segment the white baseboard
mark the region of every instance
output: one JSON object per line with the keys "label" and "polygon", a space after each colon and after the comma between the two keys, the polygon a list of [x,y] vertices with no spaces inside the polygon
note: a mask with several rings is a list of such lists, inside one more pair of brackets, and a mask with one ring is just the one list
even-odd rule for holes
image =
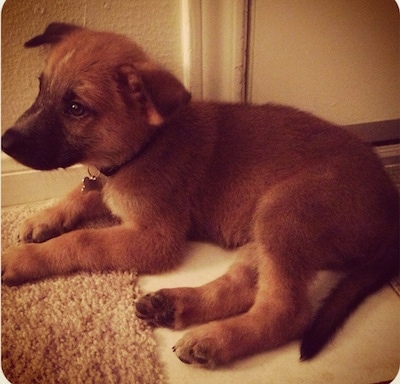
{"label": "white baseboard", "polygon": [[1,207],[10,206],[47,200],[53,198],[59,198],[78,185],[86,174],[86,171],[82,165],[75,166],[65,170],[43,171],[39,171],[33,170],[18,163],[2,152],[1,157],[2,168],[1,173]]}

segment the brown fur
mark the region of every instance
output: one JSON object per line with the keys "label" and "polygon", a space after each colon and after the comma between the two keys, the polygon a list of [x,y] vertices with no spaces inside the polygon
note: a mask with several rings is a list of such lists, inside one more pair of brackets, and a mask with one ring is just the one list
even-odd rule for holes
{"label": "brown fur", "polygon": [[[2,137],[2,149],[24,164],[39,169],[66,167],[79,161],[101,171],[94,190],[82,194],[79,187],[54,207],[28,220],[21,229],[20,237],[25,244],[8,249],[2,256],[3,282],[17,284],[54,275],[86,270],[131,269],[152,274],[173,267],[182,259],[187,239],[213,242],[225,247],[242,247],[241,256],[225,275],[202,287],[169,289],[145,296],[137,304],[137,315],[153,324],[181,328],[197,323],[206,323],[187,333],[173,348],[182,361],[209,367],[277,346],[303,336],[302,359],[310,358],[317,353],[351,312],[366,296],[379,288],[398,271],[398,194],[376,157],[368,147],[343,129],[293,108],[271,104],[260,106],[201,103],[189,103],[190,96],[178,80],[151,60],[137,45],[120,35],[92,31],[67,24],[51,24],[44,33],[25,43],[28,47],[49,44],[51,48],[41,78],[41,88],[35,104]],[[341,270],[346,276],[313,319],[307,287],[321,269]],[[110,213],[120,218],[120,224],[104,229],[73,229],[82,221]]]}

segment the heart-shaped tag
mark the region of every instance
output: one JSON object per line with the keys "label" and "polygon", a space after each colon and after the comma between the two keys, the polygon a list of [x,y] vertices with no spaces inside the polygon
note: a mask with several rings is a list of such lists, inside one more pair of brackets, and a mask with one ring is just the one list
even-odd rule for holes
{"label": "heart-shaped tag", "polygon": [[92,177],[94,176],[88,177],[86,176],[82,181],[82,186],[81,191],[82,193],[86,193],[92,191],[99,190],[101,189],[101,185],[98,180],[97,177]]}

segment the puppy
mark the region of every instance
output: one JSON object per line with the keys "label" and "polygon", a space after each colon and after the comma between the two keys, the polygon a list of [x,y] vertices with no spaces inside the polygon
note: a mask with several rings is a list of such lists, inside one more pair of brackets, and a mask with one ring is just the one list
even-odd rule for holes
{"label": "puppy", "polygon": [[[26,48],[48,44],[50,48],[40,80],[40,90],[36,101],[2,137],[2,149],[18,161],[33,168],[44,170],[67,167],[79,162],[88,165],[91,176],[55,206],[25,222],[19,235],[24,244],[7,250],[2,256],[2,277],[5,284],[15,284],[78,271],[135,270],[141,273],[157,273],[176,266],[182,258],[187,240],[209,241],[228,248],[241,247],[240,256],[226,274],[203,287],[168,289],[144,296],[136,303],[137,315],[154,325],[180,329],[196,323],[205,323],[188,332],[173,349],[183,362],[213,367],[302,337],[301,358],[308,359],[317,354],[348,316],[367,296],[381,287],[399,270],[399,195],[378,160],[368,147],[343,129],[304,112],[280,105],[251,106],[242,104],[190,103],[190,95],[175,77],[150,59],[135,43],[117,34],[93,31],[73,25],[53,23],[42,34],[25,43]],[[313,317],[307,288],[319,270],[341,271],[345,276]],[[107,213],[119,217],[120,223],[110,228],[73,230],[81,222]]]}

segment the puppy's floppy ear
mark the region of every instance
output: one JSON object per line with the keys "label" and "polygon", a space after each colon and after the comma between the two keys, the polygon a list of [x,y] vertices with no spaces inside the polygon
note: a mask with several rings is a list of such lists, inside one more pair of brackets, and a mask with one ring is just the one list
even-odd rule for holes
{"label": "puppy's floppy ear", "polygon": [[164,122],[164,118],[162,116],[157,110],[146,91],[144,84],[137,72],[131,65],[125,65],[118,68],[118,75],[117,80],[126,90],[128,98],[134,103],[139,106],[140,110],[144,114],[147,121],[150,125],[159,126]]}
{"label": "puppy's floppy ear", "polygon": [[59,42],[67,35],[76,30],[80,29],[82,28],[72,24],[60,23],[50,23],[46,29],[43,34],[34,37],[23,45],[28,48],[32,47],[36,47],[45,44],[54,44]]}
{"label": "puppy's floppy ear", "polygon": [[175,78],[172,74],[165,70],[157,68],[139,68],[139,72],[146,89],[151,98],[152,101],[160,114],[165,117],[172,115],[177,109],[188,104],[191,98],[191,94],[187,91],[181,82]]}
{"label": "puppy's floppy ear", "polygon": [[141,68],[139,64],[134,67],[130,65],[122,66],[119,72],[123,79],[129,86],[129,92],[134,96],[135,100],[143,105],[149,124],[154,125],[161,125],[167,117],[171,115],[179,108],[186,105],[190,101],[191,95],[177,79],[171,74],[165,70],[154,67],[149,68],[149,64],[143,64]]}

